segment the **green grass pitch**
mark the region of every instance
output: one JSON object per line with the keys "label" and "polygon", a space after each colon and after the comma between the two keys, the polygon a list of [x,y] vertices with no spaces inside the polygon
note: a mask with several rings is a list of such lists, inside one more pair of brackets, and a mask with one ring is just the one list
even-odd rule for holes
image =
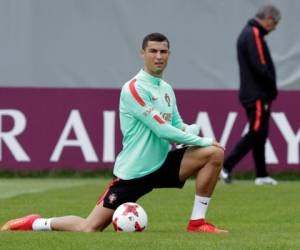
{"label": "green grass pitch", "polygon": [[[229,234],[203,234],[186,232],[186,225],[189,218],[194,197],[194,181],[188,181],[182,190],[174,189],[155,190],[138,201],[146,210],[149,220],[148,228],[142,233],[115,233],[110,225],[103,233],[45,232],[0,232],[0,249],[6,250],[31,249],[29,250],[53,249],[106,249],[150,249],[163,250],[170,249],[174,250],[203,249],[300,249],[300,181],[281,181],[278,186],[255,186],[253,181],[237,181],[228,186],[219,181],[208,211],[207,219],[218,226],[229,230]],[[14,178],[10,179],[0,178],[0,224],[2,225],[6,220],[32,213],[39,213],[45,217],[51,217],[63,215],[74,214],[86,217],[93,207],[98,197],[104,190],[110,179],[105,178],[86,178],[80,179]]]}

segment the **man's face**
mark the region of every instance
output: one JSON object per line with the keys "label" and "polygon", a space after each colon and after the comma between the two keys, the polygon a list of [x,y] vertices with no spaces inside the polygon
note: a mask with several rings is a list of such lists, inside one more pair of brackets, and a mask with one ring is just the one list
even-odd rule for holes
{"label": "man's face", "polygon": [[166,41],[159,42],[155,41],[148,41],[147,45],[145,49],[141,49],[141,54],[144,60],[144,70],[148,73],[156,77],[161,77],[162,74],[167,65],[170,52],[168,46],[168,42]]}
{"label": "man's face", "polygon": [[271,17],[266,17],[268,18],[264,19],[264,28],[270,32],[274,31],[276,28],[278,24],[278,22],[277,22]]}

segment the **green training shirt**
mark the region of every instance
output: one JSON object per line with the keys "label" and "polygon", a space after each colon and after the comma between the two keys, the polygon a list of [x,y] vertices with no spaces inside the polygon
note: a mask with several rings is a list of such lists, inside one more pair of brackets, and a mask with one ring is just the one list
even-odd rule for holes
{"label": "green training shirt", "polygon": [[171,86],[160,78],[157,78],[141,70],[135,77],[126,83],[121,90],[120,103],[119,107],[121,128],[123,136],[123,148],[117,157],[113,171],[114,175],[122,179],[127,180],[141,177],[149,174],[155,171],[162,165],[171,149],[171,143],[191,145],[206,146],[212,145],[214,139],[208,138],[200,137],[191,133],[182,131],[188,126],[183,122],[177,109],[175,94]]}

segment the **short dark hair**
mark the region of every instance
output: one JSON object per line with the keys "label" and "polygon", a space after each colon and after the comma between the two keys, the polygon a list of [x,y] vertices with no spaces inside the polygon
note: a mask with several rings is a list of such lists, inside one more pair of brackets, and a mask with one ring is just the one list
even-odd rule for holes
{"label": "short dark hair", "polygon": [[168,45],[168,49],[170,46],[170,44],[168,38],[164,35],[160,33],[152,33],[148,34],[148,35],[144,37],[142,44],[142,49],[145,49],[147,47],[148,41],[154,41],[161,42],[166,41]]}

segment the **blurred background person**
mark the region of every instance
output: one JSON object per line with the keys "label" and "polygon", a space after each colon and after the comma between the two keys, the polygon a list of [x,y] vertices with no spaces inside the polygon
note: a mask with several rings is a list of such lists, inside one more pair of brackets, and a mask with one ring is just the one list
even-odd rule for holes
{"label": "blurred background person", "polygon": [[275,30],[281,18],[280,10],[272,5],[265,5],[258,10],[254,18],[250,19],[240,34],[237,41],[237,51],[240,76],[240,81],[239,98],[242,105],[246,112],[249,125],[249,131],[239,140],[230,154],[226,157],[223,168],[221,172],[221,176],[226,183],[232,183],[232,178],[231,174],[235,165],[252,149],[256,170],[256,175],[255,184],[260,185],[269,184],[276,185],[277,181],[270,177],[266,169],[265,150],[265,145],[268,135],[271,106],[272,102],[276,99],[277,94],[276,75],[275,67],[267,44],[263,37]]}

